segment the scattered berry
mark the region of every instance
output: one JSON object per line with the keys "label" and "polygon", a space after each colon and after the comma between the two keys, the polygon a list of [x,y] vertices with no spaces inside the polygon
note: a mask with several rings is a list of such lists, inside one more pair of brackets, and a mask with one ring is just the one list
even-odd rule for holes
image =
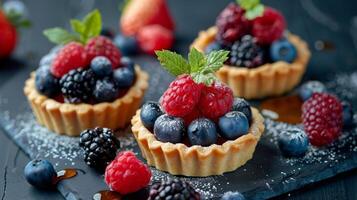
{"label": "scattered berry", "polygon": [[303,101],[305,101],[309,99],[313,94],[314,93],[323,93],[327,92],[327,90],[324,84],[318,81],[308,81],[301,86],[299,90],[299,95]]}
{"label": "scattered berry", "polygon": [[121,67],[123,68],[119,68],[115,70],[114,71],[114,75],[113,73],[114,80],[119,88],[127,88],[131,86],[134,82],[135,78],[135,73],[130,68],[126,67]]}
{"label": "scattered berry", "polygon": [[125,151],[119,153],[117,157],[108,165],[105,171],[105,181],[111,189],[122,194],[126,194],[135,192],[147,186],[149,183],[152,175],[150,169],[136,157],[134,153],[130,151]]}
{"label": "scattered berry", "polygon": [[160,105],[156,102],[149,101],[144,104],[141,109],[140,116],[142,122],[145,127],[150,130],[153,130],[156,119],[160,116],[164,114],[162,110],[161,109]]}
{"label": "scattered berry", "polygon": [[41,160],[37,159],[31,161],[25,166],[24,173],[26,179],[28,183],[29,183],[35,187],[42,188],[53,188],[56,183],[57,174],[52,164],[47,160]]}
{"label": "scattered berry", "polygon": [[98,56],[103,56],[108,58],[111,62],[114,69],[118,68],[120,64],[120,59],[121,55],[119,50],[118,49],[109,38],[102,36],[96,36],[98,37],[91,38],[87,43],[85,47],[85,52],[87,53],[88,59],[88,60],[92,60],[94,58]]}
{"label": "scattered berry", "polygon": [[22,1],[18,0],[13,0],[9,1],[5,1],[3,4],[2,8],[5,13],[14,15],[24,17],[28,15],[28,11],[25,5]]}
{"label": "scattered berry", "polygon": [[53,61],[51,72],[55,77],[60,78],[64,75],[68,73],[70,71],[79,68],[84,68],[86,67],[88,63],[86,54],[82,45],[76,42],[70,42],[61,49]]}
{"label": "scattered berry", "polygon": [[264,55],[265,54],[264,49],[259,46],[256,39],[250,35],[245,35],[239,40],[234,43],[231,48],[230,58],[229,62],[233,65],[242,67],[253,68],[261,65],[265,62]]}
{"label": "scattered berry", "polygon": [[221,199],[222,200],[246,200],[246,199],[241,193],[237,192],[234,192],[230,191],[225,193],[224,194]]}
{"label": "scattered berry", "polygon": [[151,186],[148,200],[159,200],[163,199],[172,200],[176,199],[195,200],[200,200],[201,198],[199,193],[195,191],[193,187],[187,182],[179,180],[180,179],[175,179],[171,180],[167,180],[155,183]]}
{"label": "scattered berry", "polygon": [[244,35],[249,33],[251,28],[251,22],[244,17],[244,15],[245,11],[235,3],[230,3],[219,15],[217,18],[216,23],[218,30],[216,37],[217,40],[226,45],[230,45],[236,41],[241,37]]}
{"label": "scattered berry", "polygon": [[323,146],[331,143],[335,140],[340,136],[343,123],[343,115],[342,106],[340,102],[336,97],[329,94],[323,93],[315,93],[302,105],[302,115],[304,127],[305,131],[309,138],[311,144],[315,146]]}
{"label": "scattered berry", "polygon": [[85,70],[81,68],[76,69],[72,70],[67,74],[66,74],[60,79],[60,83],[61,91],[65,98],[66,102],[71,103],[77,103],[88,102],[90,99],[92,95],[93,89],[95,85],[96,81],[95,76],[92,70],[90,69]]}
{"label": "scattered berry", "polygon": [[113,39],[115,35],[113,30],[112,30],[108,28],[103,28],[100,33],[101,36],[104,36],[110,38],[108,39]]}
{"label": "scattered berry", "polygon": [[183,75],[178,77],[170,84],[168,88],[164,93],[161,99],[161,105],[166,113],[170,115],[179,117],[183,117],[191,113],[197,104],[199,100],[201,93],[201,85],[195,83],[191,76],[187,75]]}
{"label": "scattered berry", "polygon": [[96,84],[94,88],[93,95],[94,99],[97,103],[104,102],[111,102],[118,98],[119,91],[114,81],[108,78],[104,78],[106,79],[98,80],[97,79]]}
{"label": "scattered berry", "polygon": [[114,42],[117,47],[118,48],[119,48],[121,52],[124,56],[128,56],[133,55],[137,53],[138,45],[135,37],[131,36],[129,36],[127,37],[122,35],[118,35],[114,38]]}
{"label": "scattered berry", "polygon": [[218,82],[214,82],[211,86],[207,86],[203,87],[201,96],[198,105],[198,107],[203,116],[210,119],[215,121],[216,120],[223,115],[231,110],[233,103],[233,93],[231,89],[229,87],[222,83]]}
{"label": "scattered berry", "polygon": [[353,119],[354,113],[352,107],[350,103],[346,101],[342,101],[343,113],[343,126],[345,127],[349,127],[353,125]]}
{"label": "scattered berry", "polygon": [[250,105],[246,100],[242,98],[236,97],[233,102],[232,111],[238,111],[243,113],[247,118],[250,124],[252,120],[252,113]]}
{"label": "scattered berry", "polygon": [[154,125],[154,133],[156,137],[159,141],[165,142],[178,143],[182,142],[184,134],[185,134],[186,130],[185,128],[183,119],[165,114],[157,118]]}
{"label": "scattered berry", "polygon": [[223,116],[219,118],[218,124],[220,131],[220,135],[224,138],[230,140],[234,140],[243,135],[247,134],[249,129],[249,123],[247,117],[241,112],[236,111],[232,111],[227,113]]}
{"label": "scattered berry", "polygon": [[290,63],[294,61],[297,55],[297,51],[294,45],[287,40],[285,39],[274,41],[270,47],[270,57],[272,60],[273,61],[284,61]]}
{"label": "scattered berry", "polygon": [[80,134],[79,146],[83,148],[85,152],[84,155],[84,160],[88,166],[95,168],[99,170],[104,170],[107,165],[115,158],[118,148],[120,148],[120,143],[116,137],[111,129],[105,128],[100,128],[99,127],[92,129],[88,129],[84,131]]}
{"label": "scattered berry", "polygon": [[142,51],[148,54],[153,55],[154,55],[157,50],[169,49],[172,47],[174,40],[173,32],[159,25],[150,25],[140,29],[137,35],[138,44]]}
{"label": "scattered berry", "polygon": [[59,80],[52,75],[50,71],[50,66],[46,65],[39,67],[36,71],[35,80],[35,84],[36,88],[40,93],[45,95],[48,97],[53,97],[60,93]]}
{"label": "scattered berry", "polygon": [[206,47],[205,52],[207,54],[208,54],[213,51],[217,51],[222,49],[222,46],[217,42],[213,42],[211,43]]}
{"label": "scattered berry", "polygon": [[17,40],[17,33],[15,28],[8,20],[2,11],[0,9],[0,45],[0,58],[5,58],[11,55],[11,54],[14,50],[16,46]]}
{"label": "scattered berry", "polygon": [[264,13],[262,17],[258,17],[253,20],[252,31],[253,36],[257,38],[257,41],[261,44],[267,45],[270,44],[276,40],[281,38],[286,26],[285,20],[281,13],[280,13],[274,9],[269,7],[265,7]]}
{"label": "scattered berry", "polygon": [[109,77],[113,72],[112,65],[109,59],[103,56],[96,56],[91,62],[90,66],[92,70],[95,74],[96,76],[100,78]]}
{"label": "scattered berry", "polygon": [[278,137],[278,141],[279,147],[284,156],[291,157],[299,157],[305,155],[305,154],[308,149],[309,144],[309,140],[307,136],[303,130],[296,128],[289,128],[291,129],[284,130],[280,133]]}
{"label": "scattered berry", "polygon": [[195,120],[189,125],[187,133],[191,145],[209,146],[216,143],[218,137],[215,123],[210,120],[206,118],[200,118]]}

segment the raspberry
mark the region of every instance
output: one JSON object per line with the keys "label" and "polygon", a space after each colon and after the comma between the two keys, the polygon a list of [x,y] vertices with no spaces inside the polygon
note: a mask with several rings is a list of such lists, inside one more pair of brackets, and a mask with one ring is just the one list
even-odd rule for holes
{"label": "raspberry", "polygon": [[14,50],[16,46],[17,40],[17,32],[15,27],[9,22],[7,18],[1,10],[0,11],[0,31],[1,29],[0,36],[0,58],[4,58],[10,56],[10,55]]}
{"label": "raspberry", "polygon": [[168,88],[163,95],[160,103],[163,108],[167,114],[178,117],[183,117],[190,113],[195,107],[199,100],[201,93],[201,85],[194,82],[190,75],[182,75],[177,78],[170,84]]}
{"label": "raspberry", "polygon": [[259,43],[264,44],[270,44],[281,37],[286,26],[285,20],[281,13],[269,7],[266,7],[264,11],[264,15],[253,20],[252,33],[257,39]]}
{"label": "raspberry", "polygon": [[172,31],[159,25],[149,25],[151,26],[142,27],[144,28],[140,29],[137,35],[138,44],[142,50],[143,51],[148,54],[154,55],[156,50],[169,49],[171,48],[173,44],[174,38]]}
{"label": "raspberry", "polygon": [[341,133],[343,123],[342,119],[342,105],[339,100],[335,97],[329,94],[323,93],[315,93],[302,105],[302,116],[303,120],[304,128],[310,140],[310,143],[316,146],[323,146],[331,143],[338,138]]}
{"label": "raspberry", "polygon": [[195,120],[196,119],[198,119],[201,115],[201,114],[197,107],[195,107],[190,113],[183,117],[185,124],[185,126],[189,126],[191,122]]}
{"label": "raspberry", "polygon": [[227,86],[222,83],[218,82],[214,82],[211,86],[205,86],[202,90],[201,98],[200,99],[198,105],[200,111],[203,115],[204,116],[215,121],[220,117],[222,116],[231,110],[233,103],[233,93],[231,89]]}
{"label": "raspberry", "polygon": [[60,78],[64,75],[68,73],[70,71],[74,69],[87,67],[86,66],[90,63],[88,63],[86,54],[82,45],[76,42],[70,42],[62,48],[61,49],[53,61],[51,72],[55,77]]}
{"label": "raspberry", "polygon": [[216,25],[218,29],[217,40],[226,45],[230,45],[231,44],[242,36],[249,33],[251,28],[251,22],[244,17],[244,15],[245,11],[235,3],[230,3],[218,16],[216,21]]}
{"label": "raspberry", "polygon": [[110,39],[104,36],[98,36],[89,40],[85,47],[85,50],[87,54],[88,58],[89,61],[98,56],[103,56],[108,58],[111,62],[114,69],[118,67],[120,64],[120,59],[121,55],[119,50],[118,49]]}
{"label": "raspberry", "polygon": [[118,154],[116,158],[107,166],[105,173],[105,181],[109,187],[113,190],[122,194],[126,194],[130,193],[135,192],[147,186],[150,181],[151,177],[151,173],[150,169],[137,158],[133,152],[129,151],[125,151]]}

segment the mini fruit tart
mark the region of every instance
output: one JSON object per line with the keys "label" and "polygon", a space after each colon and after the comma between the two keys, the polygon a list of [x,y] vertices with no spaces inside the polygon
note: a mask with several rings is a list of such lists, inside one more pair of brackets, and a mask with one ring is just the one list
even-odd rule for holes
{"label": "mini fruit tart", "polygon": [[293,89],[300,81],[306,69],[310,56],[310,52],[306,43],[297,36],[286,31],[286,25],[285,20],[281,13],[274,9],[259,3],[260,1],[238,0],[239,4],[235,3],[230,4],[221,12],[216,21],[216,25],[204,31],[200,32],[197,38],[193,41],[192,46],[202,52],[208,53],[213,50],[217,50],[222,49],[231,51],[228,59],[225,64],[216,74],[219,79],[231,87],[235,96],[243,97],[249,99],[254,99],[272,96],[280,95]]}
{"label": "mini fruit tart", "polygon": [[50,53],[41,59],[40,66],[36,71],[31,73],[30,77],[25,83],[24,92],[38,122],[54,132],[71,136],[77,136],[84,130],[98,126],[114,129],[122,128],[126,126],[140,105],[148,85],[148,74],[142,71],[139,66],[134,64],[132,60],[126,57],[121,57],[120,51],[108,37],[100,36],[101,26],[101,17],[99,12],[96,10],[86,16],[83,21],[75,20],[70,20],[74,33],[70,33],[63,29],[59,28],[55,28],[47,30],[43,33],[49,38],[49,40],[58,44]]}
{"label": "mini fruit tart", "polygon": [[202,177],[221,174],[235,170],[252,158],[256,146],[264,130],[263,118],[255,108],[251,108],[248,102],[240,98],[234,98],[232,90],[223,83],[217,81],[213,73],[221,67],[228,57],[229,52],[224,50],[214,51],[205,56],[193,47],[190,52],[188,61],[178,54],[166,50],[156,52],[162,65],[171,73],[177,77],[169,86],[161,98],[159,103],[155,102],[148,102],[138,111],[132,120],[132,131],[139,145],[143,156],[149,164],[159,169],[175,175],[196,176]]}

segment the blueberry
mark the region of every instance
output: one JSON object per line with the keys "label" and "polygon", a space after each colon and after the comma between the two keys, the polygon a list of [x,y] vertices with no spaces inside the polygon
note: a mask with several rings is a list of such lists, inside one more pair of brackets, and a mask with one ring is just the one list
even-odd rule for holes
{"label": "blueberry", "polygon": [[156,102],[149,101],[144,104],[141,109],[140,116],[141,120],[143,124],[147,129],[152,130],[154,127],[155,122],[158,117],[162,115],[163,115],[163,111],[161,109],[160,105]]}
{"label": "blueberry", "polygon": [[230,191],[225,193],[224,194],[221,199],[222,200],[245,200],[245,198],[241,193],[237,192],[234,192]]}
{"label": "blueberry", "polygon": [[50,71],[50,66],[46,65],[43,65],[36,70],[35,80],[35,84],[36,88],[40,93],[49,97],[53,97],[60,93],[60,91],[59,80],[52,75]]}
{"label": "blueberry", "polygon": [[219,118],[219,122],[218,123],[220,131],[221,136],[226,139],[233,140],[247,133],[248,133],[249,127],[249,123],[247,118],[242,112],[236,111],[232,111],[227,113],[223,116]]}
{"label": "blueberry", "polygon": [[100,33],[100,35],[107,37],[111,39],[113,39],[115,34],[114,34],[113,30],[112,30],[109,28],[103,28]]}
{"label": "blueberry", "polygon": [[12,0],[10,1],[5,1],[3,5],[3,10],[4,10],[6,14],[11,15],[19,16],[23,17],[27,17],[28,15],[28,11],[25,5],[22,1],[16,0]]}
{"label": "blueberry", "polygon": [[116,83],[119,88],[126,88],[130,87],[133,83],[135,78],[135,74],[134,73],[130,68],[126,67],[122,67],[115,70],[113,75]]}
{"label": "blueberry", "polygon": [[39,65],[41,66],[46,65],[50,65],[48,66],[52,65],[52,63],[55,57],[56,57],[56,53],[50,53],[46,55],[41,58]]}
{"label": "blueberry", "polygon": [[252,113],[250,105],[245,99],[236,97],[237,98],[234,98],[233,106],[232,107],[232,111],[238,111],[243,113],[247,118],[250,124],[252,120]]}
{"label": "blueberry", "polygon": [[118,88],[116,86],[115,82],[109,79],[105,79],[101,80],[97,80],[96,83],[93,93],[94,98],[96,102],[111,102],[115,100],[118,96],[119,92]]}
{"label": "blueberry", "polygon": [[200,118],[191,122],[191,123],[188,128],[187,132],[189,140],[192,146],[193,145],[208,146],[212,144],[215,144],[217,140],[217,132],[215,123],[208,119],[204,118]]}
{"label": "blueberry", "polygon": [[284,61],[290,63],[296,59],[297,53],[296,49],[293,44],[291,44],[288,40],[285,39],[274,41],[270,48],[270,54],[272,61]]}
{"label": "blueberry", "polygon": [[180,118],[171,116],[164,114],[157,118],[154,125],[154,133],[156,137],[159,141],[165,142],[178,143],[182,142],[183,138],[185,134],[185,129],[184,120]]}
{"label": "blueberry", "polygon": [[114,42],[116,46],[120,49],[121,53],[125,56],[133,55],[137,53],[138,46],[135,37],[131,36],[127,37],[124,36],[119,34],[114,38]]}
{"label": "blueberry", "polygon": [[132,59],[131,59],[128,57],[122,57],[120,62],[121,62],[122,67],[124,67],[128,68],[132,71],[135,72],[135,64]]}
{"label": "blueberry", "polygon": [[93,59],[92,60],[90,66],[93,71],[97,77],[101,78],[108,77],[113,73],[111,61],[107,58],[103,56],[98,56]]}
{"label": "blueberry", "polygon": [[342,101],[343,113],[343,121],[344,127],[349,127],[353,125],[353,117],[354,113],[352,107],[350,103],[346,101]]}
{"label": "blueberry", "polygon": [[45,160],[32,160],[25,166],[24,173],[26,180],[32,185],[39,188],[51,188],[56,184],[56,180],[57,174],[53,166],[49,161]]}
{"label": "blueberry", "polygon": [[311,97],[313,93],[322,93],[327,92],[327,90],[324,84],[318,81],[308,81],[301,86],[299,90],[299,95],[302,100],[305,101]]}
{"label": "blueberry", "polygon": [[291,157],[299,157],[305,155],[305,154],[308,149],[309,144],[309,140],[307,136],[304,131],[298,128],[289,128],[291,129],[283,130],[279,135],[278,140],[278,144],[280,149],[284,156]]}
{"label": "blueberry", "polygon": [[222,49],[221,45],[220,44],[216,42],[214,42],[210,43],[207,47],[206,46],[205,53],[208,54],[213,51],[216,51]]}

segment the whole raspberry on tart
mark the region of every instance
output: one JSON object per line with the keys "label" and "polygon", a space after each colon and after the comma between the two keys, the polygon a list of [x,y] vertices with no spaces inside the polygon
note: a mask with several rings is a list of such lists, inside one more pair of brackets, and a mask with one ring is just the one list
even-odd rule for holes
{"label": "whole raspberry on tart", "polygon": [[218,15],[215,26],[199,33],[199,35],[194,41],[191,46],[202,52],[209,52],[212,50],[228,50],[231,52],[228,60],[222,68],[216,72],[218,79],[229,85],[232,89],[235,96],[243,97],[249,99],[256,99],[271,96],[280,95],[291,90],[299,83],[306,69],[310,56],[310,52],[306,43],[297,36],[290,33],[286,30],[286,22],[282,14],[278,11],[270,7],[261,4],[259,0],[237,0],[237,3],[231,3]]}
{"label": "whole raspberry on tart", "polygon": [[45,30],[44,34],[51,41],[58,45],[41,59],[40,66],[31,76],[26,82],[24,91],[29,101],[38,122],[56,133],[78,136],[84,130],[98,126],[116,129],[127,125],[143,97],[145,91],[148,86],[147,80],[149,76],[141,70],[139,66],[135,65],[132,60],[126,57],[121,57],[120,49],[117,48],[109,37],[100,36],[102,28],[101,23],[101,15],[98,10],[94,10],[81,20],[71,20],[72,33],[62,28],[54,28]]}
{"label": "whole raspberry on tart", "polygon": [[[233,105],[234,100],[232,90],[215,78],[214,74],[228,58],[229,52],[224,50],[212,51],[206,56],[192,47],[187,60],[180,55],[170,51],[166,50],[156,52],[161,65],[173,75],[177,77],[168,87],[158,103],[149,102],[140,109],[132,120],[132,130],[141,150],[149,165],[152,165],[159,169],[176,175],[197,176],[204,176],[215,175],[234,170],[251,158],[257,143],[264,129],[263,119],[256,109],[252,108],[245,102],[245,106]],[[211,152],[226,152],[219,155]],[[217,168],[207,167],[208,166],[217,166]],[[227,159],[234,156],[233,160]],[[190,155],[184,152],[191,152]]]}

